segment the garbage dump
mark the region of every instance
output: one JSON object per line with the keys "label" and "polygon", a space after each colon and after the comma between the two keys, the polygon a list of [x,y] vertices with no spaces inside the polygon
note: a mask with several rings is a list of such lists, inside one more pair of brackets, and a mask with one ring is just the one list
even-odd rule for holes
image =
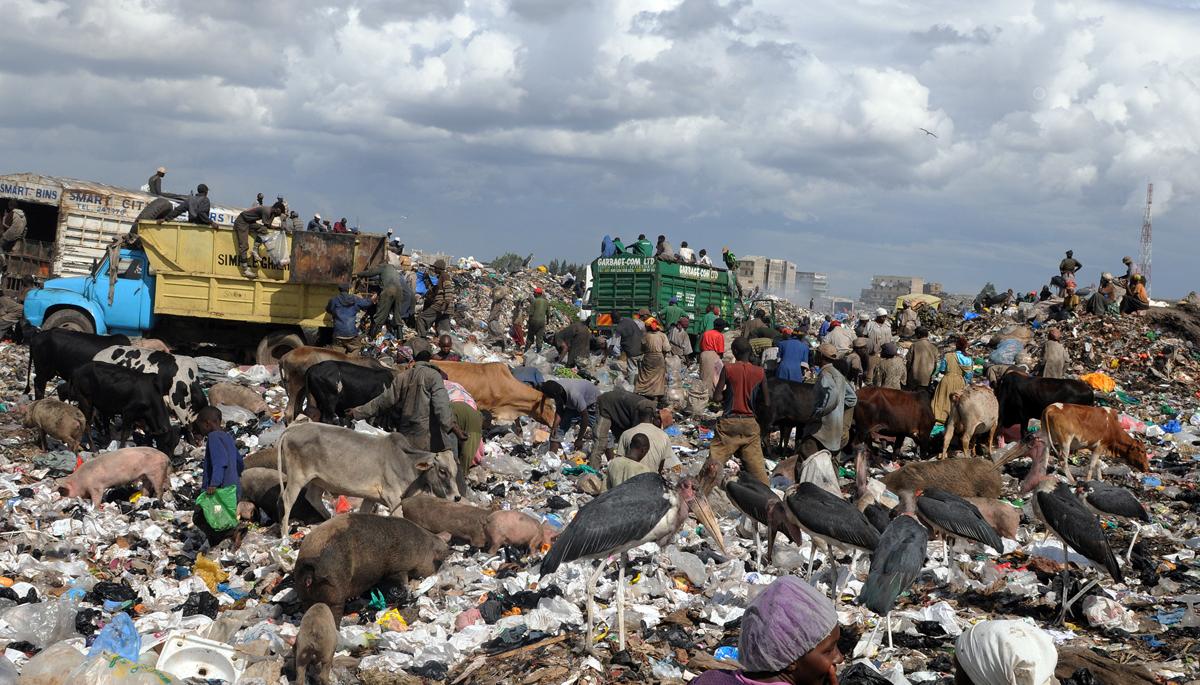
{"label": "garbage dump", "polygon": [[[1050,638],[1056,676],[1065,683],[1188,682],[1199,678],[1200,530],[1196,506],[1200,451],[1200,308],[1190,305],[1153,308],[1143,316],[1084,316],[1056,322],[1038,305],[920,312],[940,359],[950,357],[973,382],[989,383],[986,367],[997,364],[1036,374],[1047,327],[1058,329],[1069,355],[1068,378],[1088,383],[1091,404],[1109,408],[1123,435],[1145,448],[1149,469],[1102,453],[1099,480],[1132,493],[1147,515],[1141,519],[1102,513],[1094,519],[1116,562],[1120,580],[1042,522],[1053,515],[1034,505],[1044,490],[1021,491],[1033,468],[1028,433],[1051,435],[1038,410],[1025,431],[1002,425],[976,440],[976,458],[994,463],[1000,496],[978,506],[1013,520],[996,549],[929,523],[932,485],[917,493],[912,518],[927,532],[914,567],[882,616],[859,599],[881,560],[861,546],[793,526],[794,515],[827,496],[869,516],[877,506],[885,513],[875,536],[886,538],[907,497],[883,484],[888,473],[920,460],[917,434],[895,436],[869,426],[864,440],[789,460],[811,435],[802,429],[785,450],[769,434],[761,524],[732,501],[721,484],[736,482],[750,470],[736,454],[704,468],[728,424],[696,359],[674,359],[648,420],[600,411],[599,424],[639,429],[648,439],[613,440],[611,457],[580,436],[598,399],[563,433],[533,418],[550,398],[563,418],[578,385],[554,395],[546,381],[584,380],[615,402],[642,381],[597,338],[585,363],[569,367],[553,343],[524,350],[508,334],[526,318],[536,288],[549,300],[547,339],[573,322],[583,302],[542,269],[497,273],[471,259],[448,271],[458,297],[446,330],[452,347],[440,359],[516,368],[504,379],[541,377],[532,405],[504,413],[524,391],[471,399],[490,414],[478,428],[479,446],[457,461],[470,467],[456,488],[460,510],[431,516],[423,547],[430,565],[366,573],[397,545],[366,533],[342,570],[371,580],[349,594],[325,592],[330,614],[308,608],[323,578],[313,570],[335,553],[364,497],[308,486],[289,503],[302,452],[293,451],[285,421],[291,398],[278,365],[240,365],[197,352],[200,385],[222,398],[209,433],[180,441],[161,489],[124,471],[98,480],[99,506],[64,485],[66,477],[124,447],[117,432],[93,422],[95,448],[76,450],[24,422],[27,346],[0,342],[0,487],[7,510],[0,536],[0,682],[98,684],[210,682],[293,683],[300,651],[310,675],[327,667],[334,683],[515,683],[687,682],[707,672],[775,663],[765,648],[739,652],[740,633],[766,620],[752,600],[782,577],[806,584],[799,597],[829,596],[840,662],[841,680],[904,683],[950,682],[973,640],[1004,619],[1039,628]],[[354,354],[399,371],[438,348],[436,333],[416,341],[379,330]],[[610,533],[608,547],[580,536],[604,505],[636,487],[650,496],[609,515],[643,525]],[[438,452],[417,450],[401,516],[423,483],[449,488]],[[353,412],[321,419],[320,429],[388,439],[389,421]],[[810,316],[811,375],[824,366],[816,361],[818,315],[779,301],[773,325],[795,329]],[[247,470],[286,467],[287,476],[220,480],[225,435]],[[1092,456],[1086,446],[1073,451],[1068,465],[1052,444],[1044,461],[1082,477]],[[492,288],[503,283],[510,302],[490,321]],[[797,473],[826,494],[798,500]],[[741,347],[730,344],[719,350],[727,372]],[[292,527],[281,532],[277,516],[290,505]],[[616,466],[627,469],[627,481],[607,487]],[[332,615],[337,635],[319,634]],[[552,557],[558,568],[544,576],[543,560]],[[901,340],[900,355],[912,354],[913,340]],[[347,474],[322,472],[331,485]],[[347,472],[357,455],[341,454]]]}

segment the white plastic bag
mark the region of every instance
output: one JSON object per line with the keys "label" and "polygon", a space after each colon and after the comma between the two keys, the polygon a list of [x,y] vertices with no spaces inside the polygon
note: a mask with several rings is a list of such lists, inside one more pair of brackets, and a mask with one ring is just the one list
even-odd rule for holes
{"label": "white plastic bag", "polygon": [[78,602],[73,599],[62,599],[50,601],[20,605],[7,611],[2,618],[9,628],[4,637],[17,641],[24,640],[39,648],[42,648],[76,635],[75,624],[75,617],[78,612]]}
{"label": "white plastic bag", "polygon": [[66,678],[71,670],[78,666],[85,659],[85,655],[66,642],[59,642],[47,648],[30,659],[22,669],[21,677],[19,681],[20,685],[66,685],[70,682]]}
{"label": "white plastic bag", "polygon": [[281,230],[270,231],[262,240],[266,248],[271,261],[286,268],[290,265],[290,256],[285,232]]}
{"label": "white plastic bag", "polygon": [[99,656],[88,659],[75,668],[65,682],[75,685],[180,685],[180,681],[167,674],[152,668],[135,663],[110,653],[105,652]]}

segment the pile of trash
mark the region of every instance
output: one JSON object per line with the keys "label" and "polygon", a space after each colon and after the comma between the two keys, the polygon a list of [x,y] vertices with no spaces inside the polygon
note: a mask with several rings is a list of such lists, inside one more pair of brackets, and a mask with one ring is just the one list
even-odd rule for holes
{"label": "pile of trash", "polygon": [[[666,547],[649,543],[630,551],[626,582],[628,649],[617,652],[615,604],[617,569],[611,565],[598,583],[598,640],[594,654],[582,650],[586,582],[591,564],[576,561],[540,579],[537,554],[506,547],[493,554],[458,543],[437,574],[401,588],[381,586],[348,604],[339,635],[333,678],[339,683],[512,683],[686,682],[706,669],[736,667],[739,620],[753,595],[779,575],[801,573],[814,561],[813,582],[836,593],[846,662],[861,662],[896,685],[949,681],[954,638],[967,626],[988,618],[1026,618],[1048,628],[1060,647],[1060,667],[1090,668],[1098,680],[1190,681],[1200,676],[1192,651],[1200,629],[1200,523],[1196,511],[1200,448],[1200,360],[1190,310],[1165,313],[1060,324],[1075,367],[1117,409],[1128,430],[1143,435],[1152,448],[1154,473],[1138,474],[1121,465],[1105,469],[1105,480],[1135,489],[1154,519],[1140,531],[1123,584],[1092,587],[1062,626],[1052,626],[1061,592],[1062,549],[1038,536],[1026,501],[1014,495],[1023,464],[1011,464],[1005,478],[1009,503],[1025,512],[1019,533],[997,556],[976,548],[953,550],[951,565],[928,564],[892,614],[893,644],[888,644],[881,618],[852,602],[865,579],[865,562],[853,573],[818,550],[780,540],[773,560],[757,563],[753,529],[717,489],[712,499],[729,549],[723,555],[696,524],[686,524]],[[0,342],[0,489],[7,513],[0,534],[0,683],[37,675],[49,682],[92,684],[197,682],[284,683],[292,675],[291,652],[302,613],[290,573],[304,530],[281,542],[277,526],[252,528],[235,551],[226,543],[210,550],[190,519],[199,488],[202,448],[190,447],[170,477],[170,496],[155,500],[127,487],[111,490],[100,508],[59,495],[54,480],[74,470],[78,456],[62,449],[42,450],[12,410],[22,404],[26,348]],[[546,428],[522,417],[514,426],[487,432],[482,460],[470,473],[471,499],[480,507],[520,511],[557,530],[597,493],[598,479],[582,453],[549,450]],[[471,262],[457,275],[460,297],[452,340],[465,359],[535,366],[547,376],[566,374],[551,349],[526,354],[486,344],[491,283],[503,280],[515,301],[528,300],[539,286],[556,305],[549,331],[565,325],[580,304],[558,278],[534,269],[502,275]],[[232,381],[263,396],[264,411],[221,406],[223,419],[247,454],[272,445],[282,432],[287,399],[276,369],[198,357],[205,386]],[[695,370],[673,368],[668,399],[677,411],[667,432],[686,470],[695,472],[707,456],[716,415],[688,401],[699,380]],[[967,334],[982,367],[997,334],[1026,324],[997,311],[965,322],[961,315],[935,318],[937,340]],[[826,456],[812,464],[832,486],[848,492],[856,473]],[[590,372],[604,390],[629,385],[616,366],[598,365]],[[1037,362],[1041,324],[1022,333],[1022,353]],[[1125,550],[1134,531],[1113,521],[1108,529],[1114,550]],[[370,348],[378,355],[390,355],[401,342],[382,335]],[[793,306],[778,316],[784,324],[811,313]]]}

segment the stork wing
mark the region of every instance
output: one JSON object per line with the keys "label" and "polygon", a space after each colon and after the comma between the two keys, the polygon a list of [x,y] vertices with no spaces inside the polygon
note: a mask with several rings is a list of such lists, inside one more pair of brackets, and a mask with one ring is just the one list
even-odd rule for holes
{"label": "stork wing", "polygon": [[671,503],[664,495],[667,491],[666,481],[657,473],[644,473],[633,477],[581,507],[577,515],[557,538],[541,562],[541,576],[552,574],[561,564],[587,557],[600,556],[640,540],[649,534],[668,512]]}
{"label": "stork wing", "polygon": [[768,524],[767,513],[768,506],[771,501],[779,500],[778,495],[766,485],[751,477],[743,477],[746,472],[742,470],[737,481],[730,481],[726,483],[725,488],[726,494],[734,505],[741,511],[759,523]]}
{"label": "stork wing", "polygon": [[1096,517],[1076,498],[1070,488],[1061,482],[1052,492],[1036,492],[1037,503],[1048,526],[1072,548],[1089,560],[1104,566],[1110,575],[1119,582],[1124,582],[1121,570]]}
{"label": "stork wing", "polygon": [[1146,522],[1150,521],[1149,515],[1135,495],[1126,488],[1111,485],[1098,481],[1088,481],[1086,485],[1087,491],[1086,499],[1092,506],[1101,511],[1118,516]]}
{"label": "stork wing", "polygon": [[872,555],[869,575],[858,598],[858,603],[865,606],[877,614],[884,615],[892,609],[899,594],[909,587],[919,574],[924,565],[928,541],[928,530],[911,516],[901,515],[891,522],[880,537],[878,545]]}
{"label": "stork wing", "polygon": [[946,491],[937,489],[930,489],[916,499],[919,514],[936,526],[942,528],[956,536],[963,537],[990,546],[998,552],[1002,553],[1004,548],[1000,537],[985,519],[974,505],[962,498]]}
{"label": "stork wing", "polygon": [[854,505],[812,483],[800,483],[787,498],[787,504],[803,527],[816,534],[865,549],[874,550],[879,540],[879,533]]}

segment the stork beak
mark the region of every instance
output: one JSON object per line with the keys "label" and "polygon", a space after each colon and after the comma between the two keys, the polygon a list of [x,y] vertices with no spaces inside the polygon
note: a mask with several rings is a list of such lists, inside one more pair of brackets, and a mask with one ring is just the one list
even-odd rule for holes
{"label": "stork beak", "polygon": [[716,543],[722,554],[728,555],[723,536],[715,515],[712,510],[707,498],[704,494],[698,494],[691,504],[690,509],[697,521],[701,523]]}

